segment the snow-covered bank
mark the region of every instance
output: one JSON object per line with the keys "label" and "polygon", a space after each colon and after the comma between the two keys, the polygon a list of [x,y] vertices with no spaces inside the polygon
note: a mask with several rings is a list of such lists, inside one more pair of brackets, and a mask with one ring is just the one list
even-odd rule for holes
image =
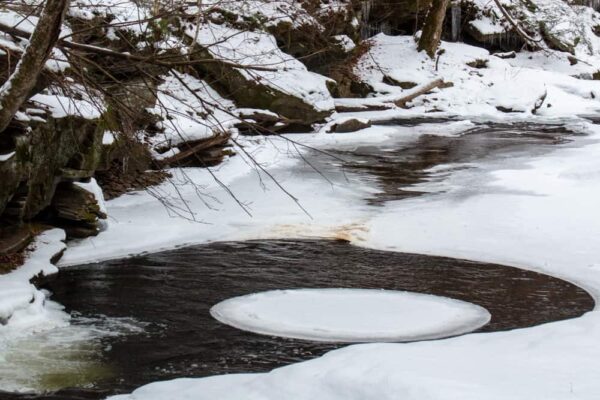
{"label": "snow-covered bank", "polygon": [[[322,166],[325,179],[298,155],[306,152],[306,148],[282,138],[239,138],[239,142],[245,149],[212,171],[221,183],[216,182],[207,169],[193,169],[173,170],[174,176],[172,180],[146,192],[135,192],[108,202],[110,228],[97,237],[85,239],[69,247],[60,265],[71,265],[172,248],[188,244],[196,244],[221,240],[241,240],[254,238],[311,236],[336,237],[361,233],[360,221],[371,212],[362,199],[369,193],[379,190],[373,185],[359,184],[359,178],[354,174],[341,172],[337,160]],[[308,145],[354,148],[362,143],[377,143],[395,136],[399,130],[395,128],[375,128],[348,142],[343,135],[291,135],[292,140]],[[254,162],[260,163],[264,172],[255,166]],[[299,198],[298,206],[290,195]],[[274,182],[264,171],[272,175],[278,183]],[[225,191],[220,183],[229,186]],[[285,193],[278,185],[279,183],[289,194]],[[242,208],[232,194],[243,204]],[[306,196],[309,192],[318,196]]]}
{"label": "snow-covered bank", "polygon": [[[596,372],[600,366],[600,346],[596,343],[600,330],[600,314],[594,310],[581,318],[508,332],[469,335],[454,339],[410,344],[390,344],[358,345],[332,352],[322,358],[278,369],[268,374],[232,375],[198,379],[184,379],[147,385],[127,396],[113,397],[126,400],[183,399],[320,399],[329,400],[354,399],[467,399],[596,399],[600,390]],[[600,147],[600,127],[589,126],[590,136],[578,139],[573,144],[534,158],[520,157],[480,164],[480,168],[455,172],[443,187],[444,192],[411,200],[389,203],[364,224],[368,231],[357,244],[384,249],[435,254],[514,264],[567,278],[585,286],[597,296],[600,291],[599,249],[600,227],[596,206],[600,181],[600,162],[597,157]],[[439,185],[434,185],[430,191],[439,192]]]}
{"label": "snow-covered bank", "polygon": [[8,274],[0,276],[0,337],[0,351],[6,341],[15,337],[37,332],[68,324],[69,316],[63,312],[61,306],[47,299],[47,293],[37,289],[30,281],[35,276],[39,274],[47,275],[55,273],[59,270],[51,263],[51,259],[66,248],[64,241],[65,235],[63,231],[58,229],[54,229],[40,234],[33,243],[34,249],[27,256],[25,264]]}
{"label": "snow-covered bank", "polygon": [[436,60],[431,60],[426,54],[418,52],[413,36],[388,36],[381,34],[369,40],[373,43],[370,52],[361,58],[356,69],[360,78],[369,83],[378,93],[372,98],[346,100],[350,103],[387,103],[410,92],[411,88],[441,78],[453,85],[412,101],[411,113],[434,115],[438,113],[477,116],[484,119],[512,118],[516,115],[528,118],[537,117],[571,117],[582,114],[593,114],[599,111],[600,81],[578,79],[574,77],[595,72],[593,64],[583,63],[572,66],[564,53],[521,53],[513,59],[501,59],[490,54],[487,50],[462,43],[442,43],[443,54]]}

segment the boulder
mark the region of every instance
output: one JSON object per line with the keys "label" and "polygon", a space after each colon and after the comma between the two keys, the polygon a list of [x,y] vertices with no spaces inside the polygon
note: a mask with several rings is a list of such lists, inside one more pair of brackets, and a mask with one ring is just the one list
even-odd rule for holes
{"label": "boulder", "polygon": [[370,120],[362,118],[346,118],[337,121],[331,125],[328,132],[331,133],[349,133],[354,132],[371,127],[372,124]]}
{"label": "boulder", "polygon": [[60,117],[48,114],[40,121],[33,120],[28,122],[28,130],[17,128],[10,128],[3,133],[5,140],[3,152],[11,151],[14,155],[0,162],[0,173],[2,180],[0,187],[0,216],[13,222],[30,221],[50,205],[57,186],[61,181],[86,178],[92,175],[101,157],[103,132],[96,119],[88,119],[72,115]]}
{"label": "boulder", "polygon": [[400,88],[405,89],[405,90],[414,88],[415,87],[419,85],[417,84],[419,83],[406,80],[398,80],[395,78],[391,76],[386,74],[385,76],[384,74],[383,82],[389,85],[395,86],[399,86]]}
{"label": "boulder", "polygon": [[94,194],[79,186],[70,182],[64,182],[59,184],[53,197],[50,208],[55,224],[65,229],[69,238],[78,238],[97,235],[101,229],[100,220],[108,218],[100,206]]}

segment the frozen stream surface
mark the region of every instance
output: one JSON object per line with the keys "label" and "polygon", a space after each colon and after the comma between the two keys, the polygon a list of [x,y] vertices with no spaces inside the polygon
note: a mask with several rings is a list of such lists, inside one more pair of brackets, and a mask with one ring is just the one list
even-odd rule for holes
{"label": "frozen stream surface", "polygon": [[[593,296],[598,293],[597,206],[599,132],[594,125],[573,132],[559,124],[540,126],[522,124],[487,126],[455,122],[408,127],[376,126],[356,135],[296,136],[311,146],[335,152],[336,159],[317,152],[305,152],[306,165],[285,140],[247,141],[248,150],[310,210],[312,220],[263,176],[250,172],[241,156],[232,159],[217,172],[229,186],[252,209],[252,220],[216,185],[203,187],[205,199],[193,196],[199,188],[183,183],[180,188],[208,224],[201,224],[169,215],[157,199],[143,192],[125,196],[107,204],[111,219],[107,232],[69,248],[63,263],[72,265],[40,284],[53,293],[52,299],[80,317],[73,320],[73,328],[81,321],[130,319],[144,331],[101,337],[84,354],[100,364],[102,372],[85,376],[85,382],[63,377],[51,387],[67,386],[57,392],[40,395],[0,394],[0,399],[101,399],[114,394],[128,393],[145,384],[177,378],[229,374],[205,380],[185,380],[147,385],[125,399],[282,399],[394,398],[394,393],[406,394],[406,399],[468,399],[533,398],[582,391],[586,400],[594,392],[597,352],[587,332],[598,332]],[[381,289],[435,295],[470,303],[489,311],[490,323],[458,338],[403,344],[377,344],[356,346],[256,334],[224,325],[210,316],[211,307],[228,299],[266,291],[297,289]],[[201,170],[187,170],[188,175],[207,183],[211,179]],[[28,371],[17,366],[5,372],[21,379]],[[216,200],[212,211],[207,213],[203,202]],[[118,259],[144,250],[154,253]],[[284,366],[268,374],[235,374],[265,372]],[[168,197],[167,184],[159,192]],[[46,362],[48,375],[56,371]],[[314,172],[314,166],[329,180]],[[45,382],[43,370],[37,376]]]}

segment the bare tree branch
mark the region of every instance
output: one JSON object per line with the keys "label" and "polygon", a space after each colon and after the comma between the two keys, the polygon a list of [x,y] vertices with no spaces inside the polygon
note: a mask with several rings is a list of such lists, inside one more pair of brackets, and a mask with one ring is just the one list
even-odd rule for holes
{"label": "bare tree branch", "polygon": [[21,105],[25,102],[29,94],[36,84],[38,77],[58,40],[65,13],[69,4],[69,0],[48,0],[42,12],[39,22],[30,38],[30,42],[11,76],[0,88],[0,132],[4,131],[8,126]]}

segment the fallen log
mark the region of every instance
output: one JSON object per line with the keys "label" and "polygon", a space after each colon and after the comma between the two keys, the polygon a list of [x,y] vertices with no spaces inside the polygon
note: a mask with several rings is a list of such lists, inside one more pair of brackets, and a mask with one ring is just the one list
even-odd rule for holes
{"label": "fallen log", "polygon": [[415,88],[415,90],[410,94],[399,99],[394,100],[395,105],[402,108],[406,108],[406,104],[436,88],[448,87],[448,84],[444,82],[444,80],[440,78],[433,81],[423,86]]}
{"label": "fallen log", "polygon": [[[201,153],[206,152],[215,147],[224,147],[228,142],[231,136],[228,132],[224,134],[218,134],[210,138],[199,141],[194,144],[186,143],[178,147],[182,150],[173,156],[156,161],[159,167],[162,168],[180,164],[188,159],[195,158],[202,162],[203,161],[203,157]],[[209,158],[214,158],[214,154],[210,154]],[[180,148],[184,147],[184,149]]]}
{"label": "fallen log", "polygon": [[393,95],[361,99],[336,99],[335,102],[336,111],[341,112],[352,112],[377,111],[389,109],[395,106],[405,108],[408,103],[436,88],[447,88],[454,85],[450,82],[445,82],[443,79],[439,78],[427,84],[416,87],[409,92],[409,94],[399,97]]}
{"label": "fallen log", "polygon": [[379,104],[358,104],[354,105],[337,103],[336,101],[335,108],[338,113],[349,112],[357,112],[376,111],[380,111],[387,110],[393,108],[393,105]]}

